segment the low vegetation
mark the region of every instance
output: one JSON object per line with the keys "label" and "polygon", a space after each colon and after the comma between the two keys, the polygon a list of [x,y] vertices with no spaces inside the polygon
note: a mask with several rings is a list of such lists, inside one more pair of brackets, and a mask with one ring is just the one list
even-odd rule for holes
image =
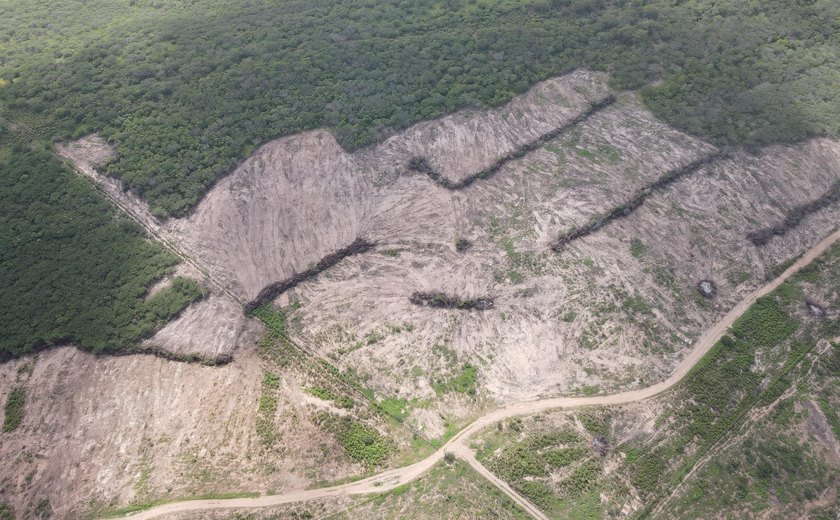
{"label": "low vegetation", "polygon": [[[262,357],[271,365],[287,369],[301,370],[304,378],[316,384],[304,387],[304,391],[320,399],[332,402],[335,406],[350,411],[348,416],[326,411],[317,412],[311,419],[324,430],[334,436],[350,459],[363,465],[368,470],[384,465],[397,450],[397,445],[390,435],[379,431],[375,424],[388,424],[390,418],[399,423],[399,414],[391,416],[394,404],[386,400],[381,404],[376,401],[372,392],[362,387],[350,371],[342,372],[326,361],[314,356],[294,343],[287,334],[286,313],[283,309],[275,309],[269,302],[252,310],[251,314],[267,325],[267,333],[258,344]],[[279,379],[276,373],[269,371],[264,374],[257,424],[258,433],[266,446],[271,446],[276,440],[274,429],[274,418],[276,411],[276,393],[279,386]]]}
{"label": "low vegetation", "polygon": [[552,518],[592,518],[590,500],[596,485],[602,478],[603,458],[590,448],[590,434],[578,430],[570,423],[557,427],[551,427],[534,420],[514,419],[483,436],[476,456],[492,471]]}
{"label": "low vegetation", "polygon": [[349,417],[340,417],[326,413],[322,413],[317,416],[316,420],[324,430],[334,434],[350,458],[370,469],[383,465],[396,450],[395,443],[375,429]]}
{"label": "low vegetation", "polygon": [[256,428],[261,441],[264,446],[270,446],[274,444],[277,439],[275,423],[275,417],[277,410],[277,393],[280,381],[276,373],[268,371],[264,374],[261,389],[260,401],[259,402]]}
{"label": "low vegetation", "polygon": [[466,518],[491,518],[503,520],[524,520],[531,518],[502,492],[485,479],[476,473],[465,463],[453,458],[451,461],[434,466],[429,472],[417,480],[385,493],[361,500],[350,506],[348,510],[331,518],[348,520],[353,519],[382,519],[410,517],[414,519],[438,520],[443,519],[459,520]]}
{"label": "low vegetation", "polygon": [[16,430],[23,420],[25,409],[26,391],[24,387],[16,387],[12,389],[7,398],[4,410],[4,415],[3,432],[10,432]]}
{"label": "low vegetation", "polygon": [[458,374],[448,379],[443,378],[439,379],[432,383],[432,387],[438,395],[450,392],[456,392],[475,396],[477,388],[476,383],[478,373],[476,367],[468,364],[463,366]]}

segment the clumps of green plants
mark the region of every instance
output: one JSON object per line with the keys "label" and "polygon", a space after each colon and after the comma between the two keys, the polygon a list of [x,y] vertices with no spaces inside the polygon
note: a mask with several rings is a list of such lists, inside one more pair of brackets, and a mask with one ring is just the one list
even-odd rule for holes
{"label": "clumps of green plants", "polygon": [[600,389],[601,388],[597,385],[587,385],[582,388],[582,393],[586,396],[593,396],[599,393]]}
{"label": "clumps of green plants", "polygon": [[630,474],[631,482],[639,494],[643,496],[649,495],[656,491],[661,478],[666,466],[663,458],[657,451],[640,455],[633,465]]}
{"label": "clumps of green plants", "polygon": [[5,410],[3,429],[4,432],[11,432],[18,428],[23,421],[25,409],[26,391],[24,387],[15,387],[9,394],[5,406]]}
{"label": "clumps of green plants", "polygon": [[366,468],[371,469],[384,464],[396,449],[395,443],[387,437],[379,433],[376,429],[349,417],[340,417],[329,414],[323,413],[316,416],[316,420],[323,429],[335,435],[349,457],[356,462],[363,464]]}
{"label": "clumps of green plants", "polygon": [[647,252],[648,248],[641,240],[635,238],[631,241],[630,248],[630,252],[632,256],[636,258],[640,258],[644,256]]}
{"label": "clumps of green plants", "polygon": [[[488,468],[552,517],[568,517],[566,511],[570,504],[565,502],[596,490],[603,473],[601,458],[593,455],[586,438],[570,427],[564,427],[555,430],[527,435],[522,439],[508,444],[499,451],[493,441],[478,453]],[[522,430],[522,421],[510,421],[508,427],[517,437]]]}
{"label": "clumps of green plants", "polygon": [[480,298],[464,299],[450,296],[442,292],[415,292],[409,297],[409,301],[414,305],[445,309],[476,310],[488,310],[493,308],[494,302],[493,298],[487,297]]}
{"label": "clumps of green plants", "polygon": [[378,403],[379,408],[386,413],[386,414],[400,422],[404,421],[410,414],[411,410],[410,404],[404,399],[393,397],[388,397]]}
{"label": "clumps of green plants", "polygon": [[267,327],[270,334],[284,337],[287,335],[286,314],[282,309],[275,309],[271,303],[265,303],[249,311],[251,315],[261,320]]}
{"label": "clumps of green plants", "polygon": [[[793,341],[775,375],[769,382],[764,381],[766,374],[753,370],[756,352],[770,350],[791,340],[800,324],[782,308],[778,291],[771,295],[758,299],[748,311],[732,325],[729,331],[691,371],[679,388],[680,397],[674,410],[670,412],[675,435],[666,443],[651,451],[638,450],[632,460],[630,474],[631,482],[642,496],[658,497],[664,488],[663,483],[687,475],[698,459],[732,429],[753,406],[772,404],[792,383],[786,375],[813,348],[813,341]],[[689,446],[693,446],[691,456],[683,456],[679,463],[669,470],[665,462],[685,453]],[[650,497],[646,511],[658,500]]]}
{"label": "clumps of green plants", "polygon": [[603,473],[603,461],[599,458],[590,458],[575,468],[570,475],[559,482],[558,489],[558,495],[565,497],[577,497],[592,490],[600,479]]}
{"label": "clumps of green plants", "polygon": [[605,414],[593,411],[591,412],[585,412],[578,414],[578,418],[585,429],[590,433],[596,436],[607,436],[610,432],[609,418]]}
{"label": "clumps of green plants", "polygon": [[462,368],[459,374],[449,379],[440,380],[432,384],[432,387],[438,395],[444,394],[450,392],[455,392],[475,396],[477,391],[476,386],[478,373],[477,368],[469,364],[465,364]]}
{"label": "clumps of green plants", "polygon": [[315,387],[306,387],[304,391],[320,399],[333,402],[337,407],[348,409],[354,407],[354,401],[349,397],[341,395],[342,396],[337,395],[328,389],[321,387],[313,386]]}
{"label": "clumps of green plants", "polygon": [[273,445],[277,437],[274,420],[277,408],[277,391],[279,387],[280,380],[277,374],[269,371],[264,374],[259,403],[257,421],[257,432],[263,445],[268,446]]}

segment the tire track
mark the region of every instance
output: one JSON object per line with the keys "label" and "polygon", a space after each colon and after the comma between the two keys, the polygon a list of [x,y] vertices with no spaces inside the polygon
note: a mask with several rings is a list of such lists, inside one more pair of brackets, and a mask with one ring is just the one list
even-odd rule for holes
{"label": "tire track", "polygon": [[679,383],[728,330],[731,325],[758,299],[772,292],[794,274],[812,262],[840,239],[840,228],[815,245],[780,275],[746,297],[700,337],[691,350],[667,379],[646,388],[621,392],[609,395],[585,397],[564,397],[541,399],[510,404],[492,411],[479,418],[462,430],[429,457],[408,466],[392,469],[356,482],[316,489],[291,491],[287,493],[250,498],[216,499],[173,502],[124,516],[136,520],[148,520],[168,514],[221,509],[256,508],[274,506],[297,502],[341,496],[375,494],[383,493],[419,478],[444,458],[444,453],[451,452],[459,455],[477,471],[484,476],[533,516],[540,519],[545,518],[544,513],[525,507],[529,502],[496,478],[488,478],[490,472],[476,460],[467,443],[470,438],[485,428],[505,419],[553,410],[570,410],[591,406],[623,405],[651,398],[668,390]]}

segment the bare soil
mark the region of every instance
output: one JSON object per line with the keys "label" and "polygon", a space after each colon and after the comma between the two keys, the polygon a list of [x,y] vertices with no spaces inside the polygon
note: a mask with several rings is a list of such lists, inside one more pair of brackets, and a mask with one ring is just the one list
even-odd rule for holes
{"label": "bare soil", "polygon": [[[604,75],[580,71],[539,84],[504,107],[486,111],[469,111],[418,124],[375,147],[348,154],[327,131],[317,130],[269,142],[211,190],[191,216],[162,224],[152,217],[143,203],[95,170],[107,157],[107,144],[94,136],[59,149],[143,223],[173,243],[229,290],[193,306],[150,340],[176,352],[235,352],[235,362],[223,368],[192,366],[145,357],[98,359],[66,348],[43,353],[34,367],[26,425],[3,441],[2,494],[24,505],[47,495],[60,516],[90,499],[121,503],[138,499],[144,456],[155,466],[144,481],[149,496],[184,495],[193,490],[281,489],[358,472],[336,455],[334,440],[309,423],[301,410],[308,402],[290,374],[285,381],[278,427],[288,449],[270,456],[255,456],[255,419],[261,371],[250,347],[260,328],[247,321],[235,300],[250,301],[265,287],[313,267],[326,256],[364,237],[378,244],[373,251],[348,258],[278,298],[285,305],[297,302],[289,317],[293,337],[343,368],[354,368],[379,395],[432,401],[413,410],[408,422],[424,432],[443,433],[445,420],[463,420],[491,401],[505,403],[549,396],[582,394],[585,385],[603,392],[640,389],[667,377],[706,330],[760,285],[773,266],[804,252],[837,226],[840,208],[831,205],[805,217],[797,227],[757,249],[747,234],[782,220],[794,208],[819,197],[840,178],[840,141],[822,138],[791,146],[773,146],[756,155],[740,152],[702,168],[649,196],[638,210],[555,253],[548,247],[560,234],[609,212],[664,174],[716,151],[714,146],[671,129],[654,118],[633,94],[610,92]],[[535,151],[459,191],[448,190],[406,167],[411,157],[422,156],[454,183],[490,166],[502,156],[575,118],[592,102],[615,93],[617,102]],[[494,308],[479,312],[411,305],[409,298],[415,292],[441,292],[465,299],[492,297]],[[458,375],[467,364],[478,368],[478,400],[459,394],[438,395],[439,384]],[[4,395],[20,361],[0,366]],[[696,291],[699,280],[713,281],[718,293],[706,300]],[[459,252],[458,239],[467,239],[472,246]]]}
{"label": "bare soil", "polygon": [[263,369],[257,357],[242,350],[232,363],[218,368],[164,360],[151,356],[96,357],[68,346],[43,352],[35,359],[20,359],[0,366],[0,401],[22,380],[18,370],[33,372],[24,380],[27,392],[24,422],[15,432],[1,434],[0,453],[0,498],[12,505],[22,518],[27,517],[41,499],[48,499],[56,518],[74,517],[89,510],[165,497],[177,498],[217,492],[298,489],[319,481],[334,481],[360,472],[362,468],[348,462],[343,450],[332,437],[311,422],[312,408],[303,397],[300,380],[291,372],[282,372],[275,426],[279,440],[272,448],[263,448],[256,426]]}

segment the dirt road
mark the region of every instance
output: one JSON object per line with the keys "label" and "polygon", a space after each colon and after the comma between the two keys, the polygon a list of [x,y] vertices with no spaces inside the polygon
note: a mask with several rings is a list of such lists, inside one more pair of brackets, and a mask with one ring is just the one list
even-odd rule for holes
{"label": "dirt road", "polygon": [[788,278],[811,262],[840,239],[840,228],[810,249],[778,277],[764,285],[739,303],[700,338],[692,349],[667,379],[646,388],[607,395],[584,397],[566,397],[542,399],[511,404],[492,411],[476,420],[456,435],[432,455],[412,465],[390,470],[353,483],[317,489],[293,491],[284,494],[263,496],[255,498],[218,499],[172,502],[124,517],[139,520],[157,518],[167,514],[201,510],[267,507],[334,496],[381,493],[417,479],[441,460],[446,452],[451,452],[461,457],[482,475],[503,491],[535,518],[546,519],[545,515],[480,464],[475,458],[467,443],[470,438],[483,429],[499,421],[518,416],[529,415],[555,409],[571,409],[589,406],[622,405],[650,398],[667,390],[683,379],[704,355],[710,350],[729,328],[757,299],[770,293]]}

